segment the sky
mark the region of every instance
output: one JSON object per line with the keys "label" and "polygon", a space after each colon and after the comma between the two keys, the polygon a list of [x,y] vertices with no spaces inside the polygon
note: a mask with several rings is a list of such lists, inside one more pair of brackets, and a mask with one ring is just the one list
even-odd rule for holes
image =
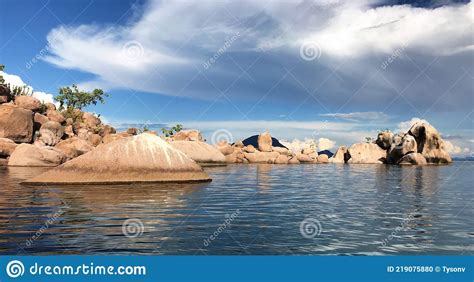
{"label": "sky", "polygon": [[279,139],[309,138],[320,139],[333,151],[338,146],[365,141],[366,136],[376,137],[378,130],[405,130],[414,120],[427,120],[443,134],[453,155],[474,155],[473,113],[474,67],[474,4],[469,1],[383,1],[371,0],[349,1],[332,0],[276,1],[161,1],[157,0],[125,1],[101,0],[66,1],[54,0],[0,0],[3,15],[0,19],[0,63],[6,65],[5,75],[10,82],[29,84],[40,98],[49,99],[56,95],[59,87],[75,83],[84,89],[103,88],[109,95],[105,104],[85,109],[100,114],[105,121],[119,127],[147,124],[151,127],[170,126],[180,122],[186,128],[199,128],[210,143],[223,139],[235,141],[266,130]]}

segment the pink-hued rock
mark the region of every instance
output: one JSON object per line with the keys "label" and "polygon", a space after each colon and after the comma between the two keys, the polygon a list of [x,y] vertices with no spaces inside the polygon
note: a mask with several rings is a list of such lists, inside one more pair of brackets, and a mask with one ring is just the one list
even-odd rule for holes
{"label": "pink-hued rock", "polygon": [[186,154],[190,158],[198,163],[215,164],[225,164],[226,160],[225,156],[215,147],[206,143],[198,141],[171,141],[170,145],[176,149]]}
{"label": "pink-hued rock", "polygon": [[59,143],[59,142],[62,138],[64,134],[64,127],[60,124],[57,122],[52,121],[48,121],[41,126],[40,131],[40,136],[39,140],[44,144],[46,145],[53,146]]}
{"label": "pink-hued rock", "polygon": [[49,167],[53,167],[58,165],[65,161],[66,159],[65,155],[61,151],[56,149],[52,147],[40,146],[29,144],[20,144],[12,153],[9,159],[8,166],[28,166]]}
{"label": "pink-hued rock", "polygon": [[11,155],[18,145],[19,144],[17,144],[11,140],[6,138],[0,138],[0,157],[7,157]]}
{"label": "pink-hued rock", "polygon": [[14,100],[15,105],[16,105],[22,108],[33,111],[38,111],[41,107],[41,102],[37,99],[31,96],[16,96]]}
{"label": "pink-hued rock", "polygon": [[101,184],[147,182],[179,182],[210,181],[209,177],[198,164],[157,136],[150,134],[140,134],[140,135],[124,138],[108,144],[102,144],[90,152],[74,159],[25,182],[32,184]]}
{"label": "pink-hued rock", "polygon": [[0,137],[10,139],[18,143],[28,143],[32,142],[33,134],[33,112],[29,110],[10,104],[0,104]]}
{"label": "pink-hued rock", "polygon": [[101,124],[101,123],[100,119],[93,114],[92,113],[84,112],[82,115],[82,119],[83,121],[88,127],[93,128]]}
{"label": "pink-hued rock", "polygon": [[381,148],[377,144],[371,143],[357,143],[349,146],[348,152],[351,157],[347,162],[353,164],[377,164],[384,163],[387,157],[387,152]]}
{"label": "pink-hued rock", "polygon": [[55,148],[63,152],[68,159],[73,159],[94,149],[94,147],[88,142],[82,139],[75,137],[64,140],[63,140],[56,145]]}
{"label": "pink-hued rock", "polygon": [[446,146],[444,141],[441,137],[439,133],[434,127],[427,123],[423,122],[416,122],[411,128],[408,133],[414,137],[417,143],[417,152],[423,155],[428,163],[451,163],[452,161],[451,157],[447,151]]}
{"label": "pink-hued rock", "polygon": [[59,112],[55,110],[49,109],[48,111],[47,109],[46,116],[51,120],[49,121],[54,121],[59,123],[61,124],[65,122],[65,119],[63,115]]}
{"label": "pink-hued rock", "polygon": [[272,152],[272,139],[271,135],[267,132],[260,134],[257,141],[258,143],[258,150],[262,152]]}
{"label": "pink-hued rock", "polygon": [[193,129],[189,129],[191,130],[182,130],[176,133],[172,136],[172,139],[176,141],[204,141],[200,131]]}
{"label": "pink-hued rock", "polygon": [[39,113],[35,113],[34,116],[34,123],[41,125],[42,125],[49,121],[49,118],[46,116]]}

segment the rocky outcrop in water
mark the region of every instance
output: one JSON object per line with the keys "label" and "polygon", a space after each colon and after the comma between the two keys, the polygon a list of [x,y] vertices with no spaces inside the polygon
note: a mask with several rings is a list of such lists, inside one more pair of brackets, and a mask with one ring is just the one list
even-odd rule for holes
{"label": "rocky outcrop in water", "polygon": [[203,142],[199,141],[170,141],[169,144],[176,149],[186,154],[190,158],[200,164],[205,165],[221,165],[226,164],[226,158],[218,149],[213,146]]}
{"label": "rocky outcrop in water", "polygon": [[197,163],[180,151],[174,148],[161,138],[152,134],[143,133],[139,135],[125,138],[100,146],[88,153],[80,156],[40,175],[26,182],[32,184],[100,184],[146,182],[178,182],[201,181],[210,181],[209,177]]}

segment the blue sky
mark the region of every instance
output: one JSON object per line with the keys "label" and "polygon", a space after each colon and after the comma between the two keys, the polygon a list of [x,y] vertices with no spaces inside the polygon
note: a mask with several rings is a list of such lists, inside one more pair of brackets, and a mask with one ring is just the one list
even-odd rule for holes
{"label": "blue sky", "polygon": [[37,0],[24,1],[0,0],[3,12],[0,21],[0,62],[7,66],[6,73],[18,76],[35,90],[55,95],[59,87],[75,83],[86,89],[101,87],[110,94],[106,104],[86,109],[100,114],[109,122],[116,125],[127,123],[168,124],[179,123],[202,130],[209,140],[215,132],[229,132],[235,140],[267,129],[278,138],[328,138],[339,145],[362,141],[365,136],[375,136],[378,129],[400,129],[414,118],[427,119],[452,143],[453,153],[468,155],[474,150],[473,121],[473,81],[474,71],[473,4],[467,1],[329,1],[167,1],[150,0],[134,1],[88,0],[81,1]]}

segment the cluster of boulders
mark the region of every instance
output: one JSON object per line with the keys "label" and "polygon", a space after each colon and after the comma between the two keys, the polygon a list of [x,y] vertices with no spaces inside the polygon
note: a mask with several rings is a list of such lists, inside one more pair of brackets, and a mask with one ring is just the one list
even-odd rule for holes
{"label": "cluster of boulders", "polygon": [[323,154],[318,155],[316,148],[310,147],[305,148],[297,152],[293,152],[285,147],[278,147],[272,146],[272,136],[267,132],[258,135],[257,148],[250,144],[245,146],[241,140],[231,144],[223,140],[216,145],[219,150],[225,157],[227,163],[258,163],[281,164],[317,163],[328,163],[329,159],[327,155]]}
{"label": "cluster of boulders", "polygon": [[417,122],[405,133],[394,134],[389,131],[384,131],[379,133],[376,140],[371,143],[357,143],[347,148],[343,146],[338,148],[338,150],[330,161],[334,163],[371,164],[384,163],[389,164],[406,165],[444,164],[453,162],[446,148],[446,146],[438,131],[431,125],[425,122]]}
{"label": "cluster of boulders", "polygon": [[77,109],[72,112],[71,116],[65,116],[65,112],[60,112],[53,103],[43,103],[31,96],[10,96],[7,92],[0,92],[0,164],[7,164],[11,166],[56,166],[68,160],[72,159],[90,151],[100,144],[109,142],[120,137],[132,136],[127,133],[117,134],[113,127],[102,124],[101,119],[91,113],[83,112]]}

